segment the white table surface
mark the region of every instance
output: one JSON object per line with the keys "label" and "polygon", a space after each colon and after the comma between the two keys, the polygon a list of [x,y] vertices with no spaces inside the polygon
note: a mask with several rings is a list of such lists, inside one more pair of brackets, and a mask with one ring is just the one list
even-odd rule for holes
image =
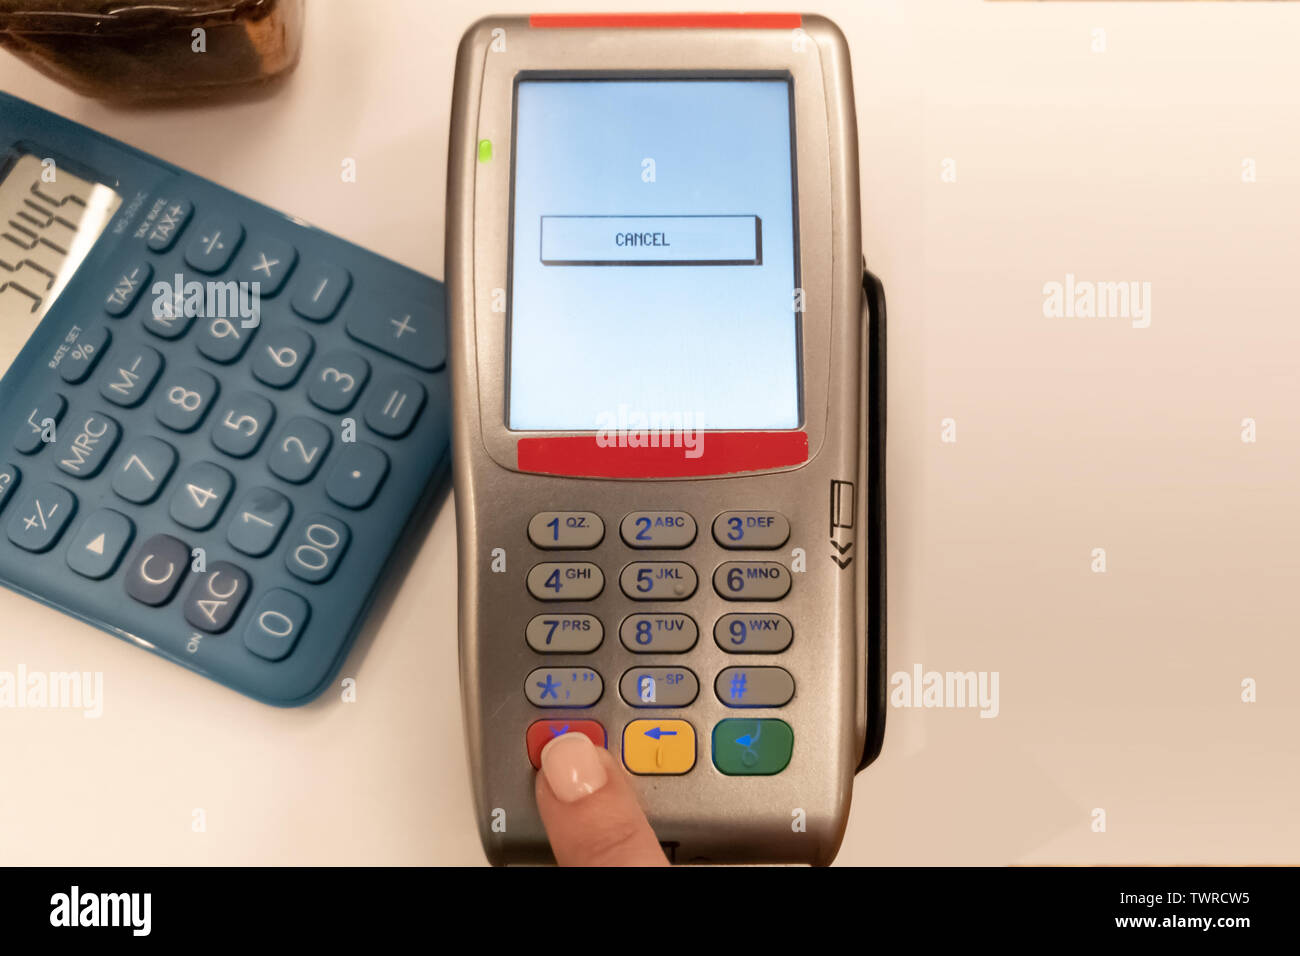
{"label": "white table surface", "polygon": [[[890,296],[890,668],[999,672],[1000,715],[986,721],[970,710],[891,709],[884,757],[859,779],[841,863],[1166,862],[1298,861],[1296,639],[1298,385],[1295,214],[1300,198],[1300,77],[1293,50],[1300,4],[983,3],[978,0],[828,0],[819,9],[842,25],[852,49],[862,153],[864,247]],[[457,688],[454,516],[450,497],[400,564],[386,598],[340,674],[357,679],[357,703],[342,704],[336,691],[299,710],[270,709],[10,592],[0,593],[0,670],[103,671],[104,715],[0,709],[0,862],[38,864],[483,863],[473,820]],[[83,99],[0,55],[0,87],[438,278],[442,273],[447,128],[454,52],[462,30],[483,13],[610,9],[624,4],[310,0],[304,56],[292,81],[271,100],[198,109],[121,111]],[[1152,282],[1153,323],[1044,318],[1042,285],[1065,277]],[[1092,548],[1107,548],[1108,572],[1089,573]],[[1259,422],[1258,443],[1239,441],[1242,418]],[[784,4],[716,2],[710,8],[782,9]],[[1239,701],[1245,677],[1258,680],[1258,703]],[[1242,159],[1257,160],[1258,183],[1241,182]],[[942,419],[956,419],[958,442],[940,442]],[[357,182],[340,182],[343,158],[356,159]],[[1107,810],[1107,832],[1092,831],[1094,807]],[[1092,52],[1094,28],[1106,30],[1107,51]],[[941,181],[943,160],[954,159],[957,182]],[[629,9],[681,8],[645,0]]]}

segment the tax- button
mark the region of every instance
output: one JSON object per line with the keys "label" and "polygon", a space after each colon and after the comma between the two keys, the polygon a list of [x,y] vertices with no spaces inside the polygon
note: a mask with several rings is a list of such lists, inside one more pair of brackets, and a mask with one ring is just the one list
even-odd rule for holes
{"label": "tax- button", "polygon": [[603,573],[597,565],[586,562],[568,563],[549,562],[536,565],[527,573],[527,589],[536,599],[548,601],[592,600],[600,594],[604,585]]}
{"label": "tax- button", "polygon": [[526,729],[526,747],[529,759],[535,769],[541,769],[541,752],[550,741],[567,733],[580,733],[588,737],[595,746],[604,748],[607,744],[607,737],[604,727],[597,720],[560,720],[537,720]]}
{"label": "tax- button", "polygon": [[663,511],[633,512],[625,517],[620,524],[620,533],[624,541],[629,547],[641,549],[678,549],[687,547],[695,540],[698,526],[692,516],[683,512]]}
{"label": "tax- button", "polygon": [[353,305],[345,324],[347,333],[355,339],[425,371],[434,371],[446,363],[446,324],[442,295],[427,301],[398,302],[382,307],[373,302],[358,302]]}
{"label": "tax- button", "polygon": [[788,724],[778,719],[733,719],[721,720],[712,731],[712,752],[714,765],[721,773],[729,775],[771,775],[783,771],[790,762],[793,746],[793,732]]}
{"label": "tax- button", "polygon": [[780,513],[768,511],[731,511],[720,514],[713,522],[713,536],[720,546],[729,550],[762,549],[774,549],[782,546],[789,539],[790,529],[788,520]]}
{"label": "tax- button", "polygon": [[713,580],[716,592],[726,600],[739,601],[762,601],[779,600],[789,592],[791,585],[791,573],[782,565],[775,562],[726,562],[714,571]]}
{"label": "tax- button", "polygon": [[692,725],[684,720],[634,720],[625,727],[623,738],[623,760],[628,770],[639,775],[678,775],[687,773],[693,768],[696,758],[695,735]]}
{"label": "tax- button", "polygon": [[536,706],[545,708],[586,707],[593,705],[600,699],[603,691],[603,682],[597,671],[584,667],[553,667],[534,669],[525,680],[525,694],[528,700]]}
{"label": "tax- button", "polygon": [[273,589],[264,594],[254,608],[243,635],[244,644],[251,652],[268,661],[279,661],[288,656],[294,648],[307,624],[311,607],[302,597],[284,589]]}
{"label": "tax- button", "polygon": [[151,537],[142,544],[130,562],[126,573],[125,586],[127,594],[135,600],[149,606],[160,606],[167,603],[174,595],[189,566],[190,551],[187,545],[172,536],[159,534]]}
{"label": "tax- button", "polygon": [[209,633],[220,633],[226,630],[237,616],[247,597],[250,586],[249,576],[240,568],[227,562],[218,561],[208,565],[204,572],[197,574],[185,600],[184,613],[186,621],[194,627]]}
{"label": "tax- button", "polygon": [[683,562],[634,562],[623,569],[620,575],[620,586],[626,596],[639,601],[674,601],[688,599],[695,591],[699,582],[696,573],[690,565]]}
{"label": "tax- button", "polygon": [[580,511],[576,512],[549,511],[535,514],[528,524],[527,533],[534,546],[544,550],[579,550],[593,548],[600,543],[604,535],[603,519],[591,512]]}

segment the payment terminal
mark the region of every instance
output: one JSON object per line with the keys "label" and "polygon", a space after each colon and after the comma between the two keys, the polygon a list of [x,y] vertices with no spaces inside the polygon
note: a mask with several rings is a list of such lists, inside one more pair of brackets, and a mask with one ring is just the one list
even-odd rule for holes
{"label": "payment terminal", "polygon": [[436,281],[31,104],[0,93],[0,545],[0,583],[263,701],[281,706],[305,703],[326,688],[360,629],[400,537],[449,460],[449,404],[443,290]]}
{"label": "payment terminal", "polygon": [[532,792],[540,751],[555,736],[576,730],[608,749],[633,781],[668,857],[677,862],[831,862],[845,830],[854,774],[879,752],[884,724],[883,293],[862,258],[855,112],[847,46],[836,26],[821,17],[779,14],[583,15],[483,19],[464,36],[458,55],[451,129],[446,243],[451,375],[458,420],[452,450],[459,538],[461,676],[478,826],[492,863],[537,862],[551,858]]}

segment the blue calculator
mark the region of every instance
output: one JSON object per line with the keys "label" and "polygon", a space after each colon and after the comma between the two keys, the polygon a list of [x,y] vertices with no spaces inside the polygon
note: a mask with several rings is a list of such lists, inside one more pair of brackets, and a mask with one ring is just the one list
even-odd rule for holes
{"label": "blue calculator", "polygon": [[431,496],[447,466],[450,415],[443,288],[433,280],[40,108],[0,93],[0,388],[0,582],[267,703],[296,706],[320,694],[342,664],[404,531]]}

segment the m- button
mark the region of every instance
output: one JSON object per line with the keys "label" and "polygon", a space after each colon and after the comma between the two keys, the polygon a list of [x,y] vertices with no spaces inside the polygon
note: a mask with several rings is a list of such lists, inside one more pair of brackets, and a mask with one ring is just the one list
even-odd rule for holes
{"label": "m- button", "polygon": [[372,302],[359,301],[352,306],[345,324],[349,336],[425,371],[434,371],[446,363],[446,323],[444,309],[440,297],[437,302],[396,301],[385,309]]}

